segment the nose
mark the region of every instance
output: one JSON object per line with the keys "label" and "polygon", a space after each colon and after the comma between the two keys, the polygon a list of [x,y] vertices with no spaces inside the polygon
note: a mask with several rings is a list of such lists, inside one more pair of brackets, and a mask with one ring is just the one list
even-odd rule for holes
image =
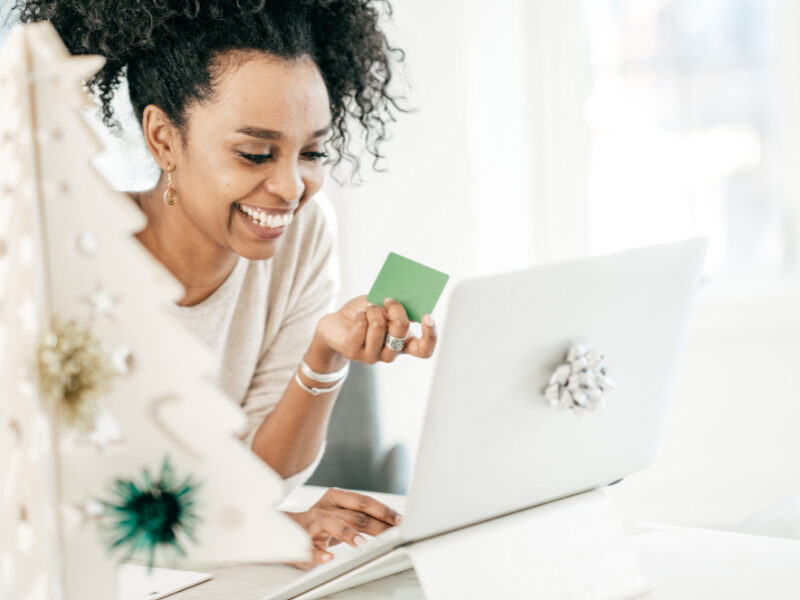
{"label": "nose", "polygon": [[265,182],[265,187],[268,192],[279,197],[285,202],[290,204],[295,203],[303,196],[305,189],[305,184],[297,164],[292,161],[286,160],[278,163]]}

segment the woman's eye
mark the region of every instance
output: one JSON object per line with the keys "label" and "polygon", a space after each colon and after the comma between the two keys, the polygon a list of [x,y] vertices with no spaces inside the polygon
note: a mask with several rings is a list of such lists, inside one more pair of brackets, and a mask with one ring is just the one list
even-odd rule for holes
{"label": "woman's eye", "polygon": [[323,152],[310,151],[312,152],[305,152],[302,156],[308,160],[315,160],[313,161],[324,159],[328,157],[328,153]]}
{"label": "woman's eye", "polygon": [[[262,164],[272,158],[272,154],[268,153],[264,154],[256,154],[237,151],[240,156],[249,162],[256,164]],[[305,160],[316,161],[324,159],[328,157],[328,154],[324,152],[310,151],[311,152],[306,152],[301,155]]]}
{"label": "woman's eye", "polygon": [[261,164],[265,162],[273,156],[270,154],[254,154],[238,151],[238,153],[241,157],[250,162],[256,164]]}

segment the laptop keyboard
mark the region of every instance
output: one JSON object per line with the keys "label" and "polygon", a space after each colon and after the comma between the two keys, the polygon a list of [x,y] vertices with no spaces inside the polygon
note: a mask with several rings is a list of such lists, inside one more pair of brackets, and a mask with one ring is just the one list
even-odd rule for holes
{"label": "laptop keyboard", "polygon": [[388,552],[401,543],[402,537],[401,527],[394,527],[376,536],[372,537],[363,534],[368,542],[356,548],[343,543],[341,543],[328,549],[335,556],[329,563],[317,566],[268,598],[278,600],[291,598],[321,585],[368,562]]}

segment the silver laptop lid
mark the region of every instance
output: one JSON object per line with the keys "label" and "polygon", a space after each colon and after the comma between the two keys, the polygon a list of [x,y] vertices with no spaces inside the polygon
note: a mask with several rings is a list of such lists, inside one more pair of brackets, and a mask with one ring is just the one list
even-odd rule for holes
{"label": "silver laptop lid", "polygon": [[[613,482],[648,466],[653,459],[693,297],[700,278],[706,245],[704,238],[460,282],[452,292],[407,505],[404,526],[406,539],[418,539]],[[557,365],[564,363],[569,348],[578,342],[605,355],[607,373],[616,388],[605,392],[605,410],[579,411],[551,407],[543,394]]]}

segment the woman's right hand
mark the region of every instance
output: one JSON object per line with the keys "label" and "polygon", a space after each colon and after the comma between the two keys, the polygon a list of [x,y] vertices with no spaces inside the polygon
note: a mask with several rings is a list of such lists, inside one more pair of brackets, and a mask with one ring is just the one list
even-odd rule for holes
{"label": "woman's right hand", "polygon": [[342,542],[355,547],[368,541],[360,533],[374,536],[402,522],[402,517],[393,509],[366,495],[336,488],[331,488],[307,511],[287,514],[307,531],[312,541],[312,563],[295,563],[291,565],[306,570],[316,565],[329,562],[334,556],[326,548]]}
{"label": "woman's right hand", "polygon": [[[408,336],[410,321],[402,304],[388,298],[381,307],[367,301],[366,296],[360,296],[348,302],[339,310],[324,316],[317,325],[315,340],[348,359],[369,364],[380,362],[392,362],[399,353],[384,345],[386,332],[399,339]],[[411,336],[407,338],[403,353],[427,359],[433,354],[437,340],[435,328],[431,314],[422,319],[422,337]]]}

